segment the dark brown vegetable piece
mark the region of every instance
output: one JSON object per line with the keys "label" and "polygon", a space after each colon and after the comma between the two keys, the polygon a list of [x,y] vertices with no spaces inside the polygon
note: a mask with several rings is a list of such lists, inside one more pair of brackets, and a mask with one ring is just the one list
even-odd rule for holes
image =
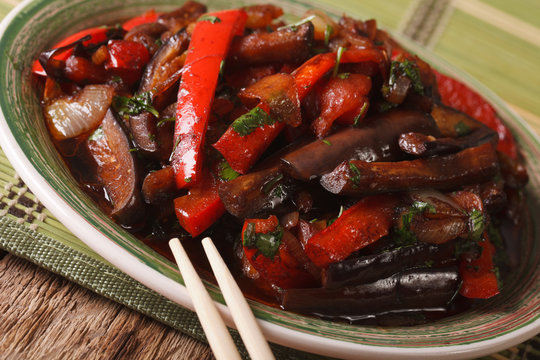
{"label": "dark brown vegetable piece", "polygon": [[364,119],[362,128],[347,128],[339,131],[325,138],[324,141],[316,140],[298,149],[292,151],[281,158],[283,170],[294,178],[305,181],[318,177],[331,171],[342,162],[353,159],[357,159],[369,162],[380,161],[398,160],[403,158],[403,154],[398,145],[398,139],[401,134],[412,131],[428,135],[439,136],[439,131],[429,114],[411,110],[394,110],[384,114]]}
{"label": "dark brown vegetable piece", "polygon": [[103,120],[101,127],[103,134],[89,138],[88,143],[88,148],[97,165],[97,175],[105,189],[113,206],[111,214],[119,223],[126,226],[130,226],[136,224],[143,219],[144,213],[144,209],[139,188],[138,173],[134,155],[130,151],[130,143],[120,124],[116,120],[110,109]]}
{"label": "dark brown vegetable piece", "polygon": [[432,266],[450,265],[455,262],[454,249],[455,245],[452,241],[439,246],[431,244],[419,244],[411,246],[400,247],[382,252],[372,255],[347,259],[337,263],[330,264],[322,273],[322,283],[324,288],[336,288],[347,286],[369,283],[392,275],[406,269],[422,267],[428,262]]}
{"label": "dark brown vegetable piece", "polygon": [[289,28],[272,32],[259,32],[251,34],[233,41],[229,55],[229,59],[236,65],[242,65],[265,64],[277,62],[280,63],[298,63],[310,58],[310,51],[313,40],[314,29],[312,23],[306,23],[294,29]]}
{"label": "dark brown vegetable piece", "polygon": [[194,1],[188,0],[179,8],[175,10],[168,13],[163,14],[158,17],[157,22],[158,23],[166,26],[171,33],[175,33],[185,27],[192,22],[196,20],[202,15],[207,12],[206,6]]}
{"label": "dark brown vegetable piece", "polygon": [[149,173],[144,179],[142,187],[142,194],[146,203],[153,204],[159,203],[165,200],[171,199],[179,195],[177,190],[174,178],[174,170],[169,166]]}
{"label": "dark brown vegetable piece", "polygon": [[274,167],[240,176],[235,179],[222,183],[219,188],[219,195],[227,211],[233,215],[240,218],[248,218],[263,211],[270,210],[281,204],[290,196],[291,188],[290,180],[286,179],[278,167]]}
{"label": "dark brown vegetable piece", "polygon": [[286,310],[298,311],[308,313],[322,313],[330,315],[367,315],[399,310],[414,309],[418,310],[423,309],[445,308],[455,295],[461,282],[456,268],[446,268],[444,269],[421,269],[409,270],[372,283],[335,289],[317,288],[283,290],[282,306]]}
{"label": "dark brown vegetable piece", "polygon": [[399,139],[399,145],[402,150],[407,153],[415,156],[422,157],[447,154],[457,152],[467,148],[478,146],[484,143],[489,142],[496,146],[498,140],[498,136],[496,132],[486,127],[481,127],[466,135],[455,138],[451,137],[445,137],[436,139],[422,134],[412,133],[402,134]]}
{"label": "dark brown vegetable piece", "polygon": [[349,162],[344,162],[332,172],[323,176],[320,181],[323,187],[334,194],[360,195],[371,194],[383,192],[401,191],[411,189],[424,189],[428,188],[443,189],[449,189],[471,184],[488,181],[498,173],[498,164],[496,152],[490,142],[477,147],[467,149],[455,154],[439,157],[397,162],[376,162],[370,163],[359,160],[353,160]]}
{"label": "dark brown vegetable piece", "polygon": [[[166,105],[170,89],[175,90],[174,85],[180,80],[184,60],[181,55],[186,50],[189,43],[189,37],[185,31],[180,31],[169,39],[157,52],[147,66],[141,80],[139,87],[138,94],[147,92],[151,92],[151,96],[154,107],[159,110]],[[144,111],[139,114],[130,117],[129,122],[131,131],[134,140],[138,147],[147,153],[152,154],[158,153],[158,158],[160,153],[160,144],[157,140],[156,117],[146,111]]]}
{"label": "dark brown vegetable piece", "polygon": [[245,7],[244,9],[248,15],[246,23],[246,28],[254,29],[263,28],[272,24],[273,20],[284,14],[283,13],[283,9],[279,7],[271,4],[259,4]]}
{"label": "dark brown vegetable piece", "polygon": [[484,125],[471,117],[453,108],[440,104],[435,103],[432,108],[431,114],[440,130],[443,137],[457,137],[465,135],[474,130],[484,126]]}
{"label": "dark brown vegetable piece", "polygon": [[134,41],[144,44],[152,56],[160,47],[156,40],[159,39],[161,34],[167,30],[165,26],[156,22],[151,23],[141,24],[132,28],[124,37],[125,40]]}

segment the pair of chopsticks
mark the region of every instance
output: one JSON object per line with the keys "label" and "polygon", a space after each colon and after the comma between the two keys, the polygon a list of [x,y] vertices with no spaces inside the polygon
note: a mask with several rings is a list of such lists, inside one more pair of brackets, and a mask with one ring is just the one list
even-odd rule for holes
{"label": "pair of chopsticks", "polygon": [[[228,360],[241,358],[229,332],[214,303],[188,257],[178,238],[173,238],[168,242],[183,278],[189,294],[193,301],[194,307],[215,357],[219,360]],[[250,356],[253,360],[266,359],[275,359],[267,342],[262,333],[246,300],[211,239],[207,237],[201,241],[214,274],[230,311],[239,333]]]}

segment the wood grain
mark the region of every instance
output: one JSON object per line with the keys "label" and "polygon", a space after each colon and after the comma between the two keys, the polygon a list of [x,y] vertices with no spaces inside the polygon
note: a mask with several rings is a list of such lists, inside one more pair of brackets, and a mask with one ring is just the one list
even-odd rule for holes
{"label": "wood grain", "polygon": [[215,359],[207,345],[134,311],[94,293],[57,275],[49,272],[27,261],[0,250],[0,359],[191,359]]}

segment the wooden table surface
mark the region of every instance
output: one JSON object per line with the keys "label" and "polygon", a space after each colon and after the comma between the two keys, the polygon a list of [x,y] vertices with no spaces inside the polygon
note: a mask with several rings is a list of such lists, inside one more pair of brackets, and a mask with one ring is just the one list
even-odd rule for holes
{"label": "wooden table surface", "polygon": [[128,308],[94,293],[74,283],[22,259],[0,250],[0,359],[187,359],[214,359],[213,354],[207,345]]}

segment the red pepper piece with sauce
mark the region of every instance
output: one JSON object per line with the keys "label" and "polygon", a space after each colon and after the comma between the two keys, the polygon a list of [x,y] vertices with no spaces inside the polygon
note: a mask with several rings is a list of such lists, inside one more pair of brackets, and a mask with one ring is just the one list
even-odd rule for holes
{"label": "red pepper piece with sauce", "polygon": [[[288,242],[284,237],[288,236],[293,237],[292,234],[282,229],[276,216],[272,215],[267,219],[247,219],[244,223],[242,231],[242,240],[244,252],[247,259],[255,270],[269,283],[284,289],[311,286],[315,285],[316,281],[313,275],[309,273],[293,252],[289,247]],[[299,241],[294,238],[293,241]]]}
{"label": "red pepper piece with sauce", "polygon": [[394,216],[394,208],[399,197],[391,195],[376,195],[366,197],[345,211],[330,225],[310,238],[305,246],[305,252],[314,264],[322,268],[326,268],[329,264],[343,260],[356,251],[378,240],[384,236],[388,235]]}
{"label": "red pepper piece with sauce", "polygon": [[[87,46],[93,44],[97,44],[106,41],[108,38],[108,33],[110,30],[110,28],[104,27],[96,27],[83,30],[67,37],[56,44],[51,49],[56,49],[62,47],[72,44],[78,41],[87,36],[90,38],[84,41],[82,45]],[[32,72],[37,75],[43,76],[47,76],[46,72],[41,65],[37,59],[32,66]],[[55,55],[54,59],[64,61],[70,57],[73,52],[73,49],[70,49]]]}
{"label": "red pepper piece with sauce", "polygon": [[[462,277],[463,283],[460,289],[460,294],[468,298],[473,298],[486,299],[499,294],[499,288],[493,260],[495,252],[495,248],[490,241],[486,231],[482,232],[480,239],[476,242],[479,247],[479,251],[472,255],[468,253],[462,253],[460,265],[460,276]],[[452,199],[472,216],[476,214],[477,219],[473,219],[473,223],[484,222],[484,209],[482,201],[480,197],[470,192],[464,191],[459,191],[449,195]]]}
{"label": "red pepper piece with sauce", "polygon": [[218,189],[220,181],[209,172],[204,171],[201,179],[196,186],[190,189],[188,194],[174,199],[174,207],[177,218],[181,226],[194,237],[200,234],[209,227],[225,213],[225,208],[218,194]]}
{"label": "red pepper piece with sauce", "polygon": [[178,95],[177,108],[174,137],[175,146],[172,161],[177,188],[193,187],[200,179],[202,170],[202,149],[212,102],[217,84],[222,61],[226,56],[232,39],[235,35],[242,34],[247,17],[246,11],[238,9],[217,12],[205,15],[195,24],[184,67],[184,71]]}
{"label": "red pepper piece with sauce", "polygon": [[[233,127],[229,127],[219,140],[213,145],[225,158],[234,170],[240,173],[245,174],[255,163],[277,136],[285,127],[285,124],[277,121],[272,124],[263,125],[247,135],[242,135],[236,132]],[[291,74],[294,78],[297,87],[298,97],[300,101],[306,96],[318,81],[336,65],[337,53],[324,53],[315,56],[308,60]],[[364,50],[351,50],[343,52],[339,63],[349,63],[372,62],[379,64],[386,60],[380,50],[372,49],[366,49]]]}
{"label": "red pepper piece with sauce", "polygon": [[108,58],[105,64],[105,69],[110,71],[116,75],[121,77],[126,83],[131,85],[135,83],[139,80],[146,65],[150,59],[150,55],[146,47],[141,43],[133,41],[123,40],[112,40],[107,44]]}

